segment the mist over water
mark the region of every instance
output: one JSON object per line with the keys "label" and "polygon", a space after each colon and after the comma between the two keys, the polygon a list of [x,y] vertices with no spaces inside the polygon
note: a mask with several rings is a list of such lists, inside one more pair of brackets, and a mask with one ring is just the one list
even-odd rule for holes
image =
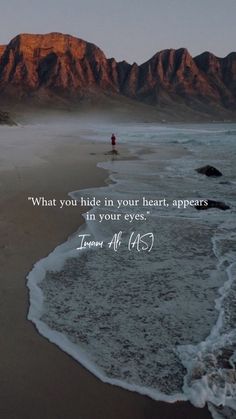
{"label": "mist over water", "polygon": [[[128,161],[108,160],[99,165],[109,170],[111,183],[101,188],[72,192],[70,196],[79,200],[81,196],[100,199],[139,199],[144,196],[148,199],[187,200],[207,199],[220,200],[232,207],[226,212],[215,209],[199,211],[192,207],[185,208],[165,207],[94,208],[89,211],[99,218],[98,213],[140,213],[145,215],[146,221],[129,222],[124,220],[109,222],[87,221],[77,233],[43,260],[38,262],[29,276],[29,283],[31,303],[29,317],[36,325],[41,333],[81,362],[102,380],[147,394],[155,399],[171,401],[188,399],[199,408],[209,401],[212,414],[227,417],[229,410],[235,409],[236,385],[235,363],[236,359],[235,301],[236,249],[235,195],[236,175],[235,159],[236,155],[236,124],[196,125],[116,124],[100,123],[88,122],[79,128],[82,138],[99,142],[109,137],[112,131],[116,132],[120,143],[126,144],[137,159]],[[108,242],[114,234],[123,231],[123,242],[117,252],[107,247],[77,250],[81,240],[77,234],[90,234],[92,240]],[[153,232],[155,239],[152,250],[148,252],[128,251],[126,245],[132,232],[143,234]],[[207,164],[215,165],[225,176],[218,178],[208,178],[197,173],[195,169]],[[227,406],[217,414],[215,406],[220,404]]]}

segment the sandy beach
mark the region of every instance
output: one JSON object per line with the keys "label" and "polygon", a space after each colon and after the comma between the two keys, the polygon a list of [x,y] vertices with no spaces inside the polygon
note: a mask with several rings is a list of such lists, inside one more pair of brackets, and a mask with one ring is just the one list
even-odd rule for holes
{"label": "sandy beach", "polygon": [[[48,199],[65,199],[69,191],[102,185],[108,177],[104,170],[96,168],[96,163],[110,157],[103,155],[110,149],[108,144],[86,144],[78,139],[71,139],[66,144],[62,142],[51,147],[31,150],[35,160],[33,164],[29,154],[29,159],[18,159],[16,149],[12,160],[10,150],[5,154],[5,164],[1,165],[0,177],[1,227],[0,245],[1,249],[0,263],[1,269],[0,297],[1,301],[1,328],[0,399],[0,418],[5,419],[156,419],[176,419],[181,418],[203,419],[211,417],[207,409],[196,409],[188,403],[169,404],[155,401],[143,396],[101,382],[76,362],[68,355],[39,335],[33,324],[27,320],[27,314],[29,301],[26,283],[26,276],[36,261],[46,256],[60,243],[64,242],[70,234],[76,231],[83,219],[78,207],[60,209],[56,207],[33,207],[27,196],[43,196]],[[24,148],[19,145],[19,155],[24,155]],[[126,155],[126,151],[121,149],[121,157]],[[6,165],[8,158],[11,164]]]}

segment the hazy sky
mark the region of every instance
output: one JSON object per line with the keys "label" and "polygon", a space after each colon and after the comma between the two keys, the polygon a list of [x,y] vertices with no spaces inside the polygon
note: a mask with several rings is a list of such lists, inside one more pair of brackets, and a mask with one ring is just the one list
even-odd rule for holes
{"label": "hazy sky", "polygon": [[125,59],[130,62],[136,61],[140,63],[145,61],[158,51],[165,48],[172,48],[187,47],[192,55],[196,55],[205,50],[209,50],[219,56],[224,56],[232,51],[236,51],[236,0],[115,0],[1,0],[0,29],[0,43],[6,43],[17,34],[23,32],[35,33],[58,32],[68,33],[94,43],[100,47],[108,57],[114,57],[118,60]]}

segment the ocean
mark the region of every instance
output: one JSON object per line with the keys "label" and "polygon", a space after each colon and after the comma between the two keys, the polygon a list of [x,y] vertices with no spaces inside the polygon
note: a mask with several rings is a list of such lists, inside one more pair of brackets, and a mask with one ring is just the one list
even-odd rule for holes
{"label": "ocean", "polygon": [[[115,130],[119,143],[130,151],[124,160],[107,154],[98,166],[107,169],[109,178],[106,185],[99,188],[68,192],[70,198],[77,201],[94,198],[101,203],[83,215],[86,223],[63,244],[57,247],[48,257],[37,262],[28,276],[30,295],[29,319],[34,322],[40,333],[72,356],[103,381],[165,401],[189,400],[194,406],[202,407],[207,403],[213,417],[217,419],[235,417],[236,413],[236,195],[236,124],[221,123],[203,124],[174,124],[136,123],[116,124],[87,122],[81,129],[81,136],[88,141],[100,142],[110,138],[111,132]],[[194,203],[208,199],[225,202],[231,208],[226,211],[213,208],[208,210],[195,210]],[[223,173],[222,177],[213,178],[198,174],[195,169],[208,164],[213,165]],[[81,249],[82,236],[94,244]]]}

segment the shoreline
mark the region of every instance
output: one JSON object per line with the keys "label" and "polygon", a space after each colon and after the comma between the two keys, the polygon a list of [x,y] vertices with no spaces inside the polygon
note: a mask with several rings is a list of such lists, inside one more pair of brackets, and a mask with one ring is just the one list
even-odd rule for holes
{"label": "shoreline", "polygon": [[43,419],[74,419],[78,417],[85,419],[121,419],[181,418],[184,416],[202,419],[212,417],[207,409],[196,409],[187,402],[168,403],[155,401],[145,396],[108,384],[104,384],[67,354],[38,334],[33,324],[26,318],[29,306],[28,293],[26,286],[26,277],[36,262],[49,254],[56,247],[77,230],[83,221],[81,214],[86,208],[81,209],[68,207],[62,210],[58,208],[32,207],[26,196],[43,195],[49,199],[52,195],[59,198],[67,198],[69,191],[104,185],[108,172],[95,166],[103,155],[100,150],[108,145],[78,142],[64,145],[47,155],[47,163],[29,167],[24,166],[1,172],[1,201],[2,211],[1,215],[2,235],[0,244],[2,250],[1,254],[2,280],[0,295],[2,310],[5,314],[2,323],[3,343],[1,347],[1,354],[4,361],[0,369],[1,379],[0,408],[1,416],[5,419]]}

